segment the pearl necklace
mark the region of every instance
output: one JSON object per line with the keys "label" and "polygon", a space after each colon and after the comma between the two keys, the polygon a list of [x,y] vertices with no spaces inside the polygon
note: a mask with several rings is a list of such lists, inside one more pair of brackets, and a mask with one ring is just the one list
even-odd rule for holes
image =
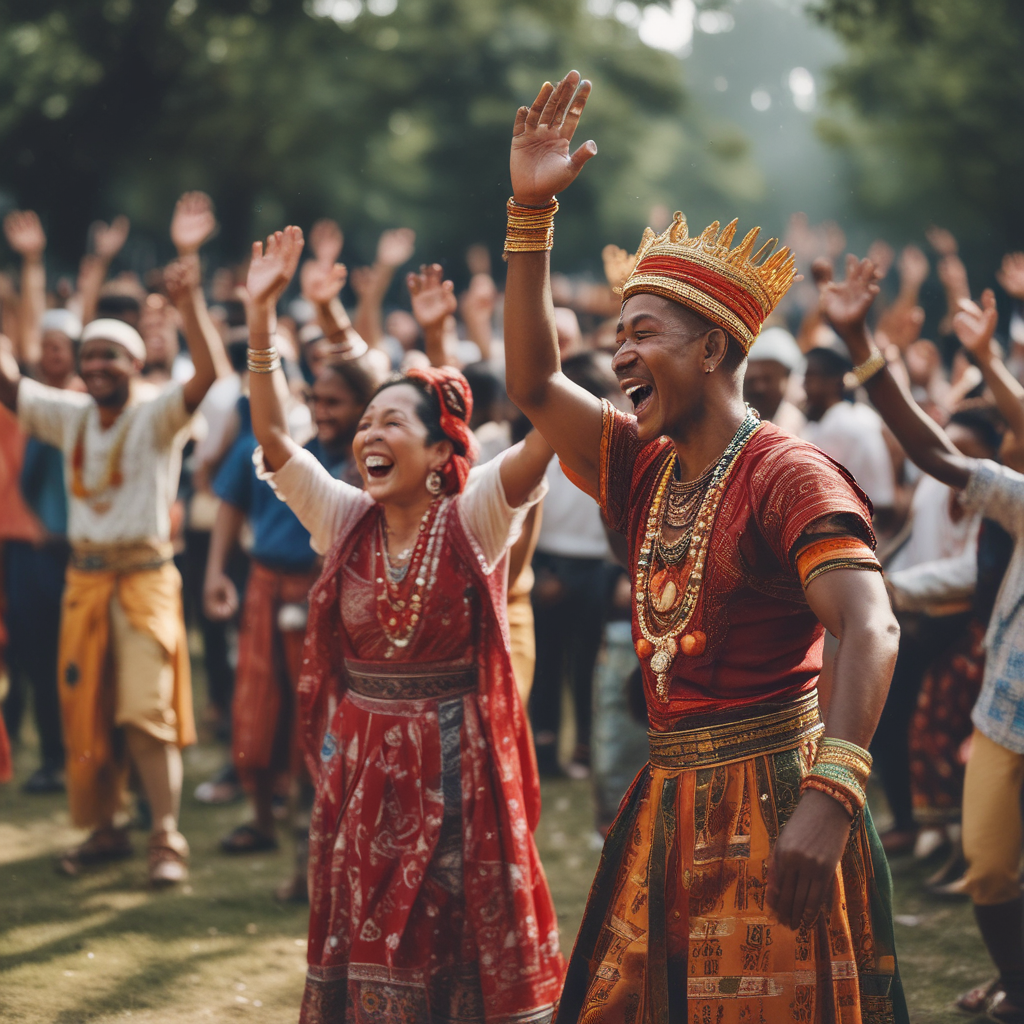
{"label": "pearl necklace", "polygon": [[641,634],[635,645],[640,660],[648,660],[657,680],[656,690],[659,700],[668,701],[668,673],[679,650],[689,656],[701,656],[706,646],[706,635],[699,631],[682,636],[690,623],[701,587],[713,525],[729,476],[738,456],[760,424],[757,416],[748,409],[747,415],[713,469],[689,538],[688,556],[681,572],[667,566],[656,573],[655,549],[659,547],[667,503],[664,498],[674,474],[677,457],[673,452],[660,476],[648,514],[646,528],[637,563],[635,596],[638,624]]}

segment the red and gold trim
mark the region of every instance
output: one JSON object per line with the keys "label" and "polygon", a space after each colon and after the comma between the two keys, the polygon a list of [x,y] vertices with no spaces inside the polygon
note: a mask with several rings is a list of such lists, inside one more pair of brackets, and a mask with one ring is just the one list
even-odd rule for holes
{"label": "red and gold trim", "polygon": [[817,577],[834,569],[849,568],[881,572],[882,568],[871,548],[862,540],[848,536],[825,538],[811,543],[801,550],[796,557],[796,567],[798,576],[804,588]]}

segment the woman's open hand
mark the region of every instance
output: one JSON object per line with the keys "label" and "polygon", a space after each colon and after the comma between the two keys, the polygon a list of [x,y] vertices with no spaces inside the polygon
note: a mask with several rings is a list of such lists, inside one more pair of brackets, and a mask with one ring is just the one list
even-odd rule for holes
{"label": "woman's open hand", "polygon": [[[851,337],[860,338],[864,333],[866,316],[879,291],[876,268],[870,260],[848,255],[846,261],[846,278],[841,283],[831,279],[831,275],[816,275],[820,288],[820,311],[840,336],[849,344]],[[855,359],[859,363],[867,353],[852,352]]]}
{"label": "woman's open hand", "polygon": [[443,269],[440,264],[421,265],[420,273],[409,273],[406,279],[411,298],[412,311],[417,321],[424,331],[440,327],[448,316],[454,315],[458,304],[454,292],[454,285],[452,281],[444,279]]}
{"label": "woman's open hand", "polygon": [[570,144],[591,90],[591,82],[580,79],[578,72],[572,71],[555,86],[545,83],[531,107],[520,107],[515,120],[511,147],[510,168],[514,199],[523,205],[540,207],[548,204],[575,179],[585,163],[597,153],[596,143],[589,141],[570,154]]}
{"label": "woman's open hand", "polygon": [[960,299],[959,310],[953,318],[953,326],[958,338],[963,346],[980,361],[984,362],[992,357],[992,340],[998,321],[998,313],[994,292],[987,288],[982,295],[980,306],[969,299]]}
{"label": "woman's open hand", "polygon": [[265,245],[258,241],[253,243],[251,260],[247,276],[246,287],[254,306],[274,306],[294,275],[303,247],[304,242],[301,227],[289,226],[282,231],[278,231],[268,237]]}
{"label": "woman's open hand", "polygon": [[344,286],[348,276],[347,268],[342,263],[325,263],[318,260],[310,260],[303,265],[300,276],[303,296],[310,302],[318,306],[328,305],[339,293]]}

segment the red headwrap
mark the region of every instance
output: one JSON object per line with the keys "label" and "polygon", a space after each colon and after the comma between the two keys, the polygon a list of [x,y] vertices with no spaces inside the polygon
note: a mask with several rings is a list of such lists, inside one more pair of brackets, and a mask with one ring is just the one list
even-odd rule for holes
{"label": "red headwrap", "polygon": [[454,453],[440,471],[444,481],[443,493],[453,495],[462,491],[479,450],[476,439],[469,426],[473,405],[472,393],[468,381],[460,372],[450,367],[431,367],[424,369],[413,368],[407,371],[405,376],[423,383],[434,389],[439,401],[441,427],[446,437],[463,450],[465,454]]}

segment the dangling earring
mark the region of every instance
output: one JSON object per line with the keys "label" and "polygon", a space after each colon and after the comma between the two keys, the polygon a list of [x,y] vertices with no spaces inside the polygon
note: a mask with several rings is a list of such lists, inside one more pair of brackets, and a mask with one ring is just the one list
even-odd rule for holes
{"label": "dangling earring", "polygon": [[444,484],[443,477],[439,471],[435,470],[429,473],[426,479],[426,488],[431,495],[436,496],[442,492]]}

